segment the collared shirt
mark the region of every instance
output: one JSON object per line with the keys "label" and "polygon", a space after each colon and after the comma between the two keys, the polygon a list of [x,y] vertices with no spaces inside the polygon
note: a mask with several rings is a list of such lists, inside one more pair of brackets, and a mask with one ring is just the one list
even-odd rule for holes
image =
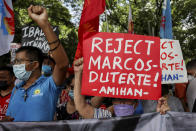
{"label": "collared shirt", "polygon": [[41,76],[33,85],[26,90],[23,88],[24,82],[19,83],[13,90],[11,96],[10,101],[6,115],[11,117],[14,118],[14,121],[49,121],[53,120],[55,111],[56,109],[56,105],[59,95],[61,91],[61,87],[57,87],[53,80],[52,76],[48,77]]}

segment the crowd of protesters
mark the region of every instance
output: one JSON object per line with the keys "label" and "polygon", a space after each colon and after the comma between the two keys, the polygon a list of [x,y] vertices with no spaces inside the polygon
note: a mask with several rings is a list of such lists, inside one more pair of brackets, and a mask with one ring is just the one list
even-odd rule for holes
{"label": "crowd of protesters", "polygon": [[174,85],[162,85],[162,97],[158,100],[139,100],[131,99],[109,98],[99,97],[95,96],[93,97],[81,95],[81,89],[83,66],[83,57],[74,61],[73,68],[68,68],[69,62],[67,55],[59,40],[53,31],[48,20],[48,15],[45,8],[38,6],[29,6],[28,11],[29,17],[37,23],[44,33],[48,41],[50,48],[50,54],[46,56],[43,55],[41,50],[35,47],[23,46],[16,51],[16,57],[12,64],[13,64],[13,68],[8,66],[0,67],[0,121],[42,121],[65,120],[96,118],[102,118],[119,117],[152,112],[160,112],[160,114],[165,114],[167,110],[181,112],[188,111],[192,112],[194,107],[196,86],[196,60],[193,60],[187,64],[187,68],[189,81],[188,83],[182,83]]}

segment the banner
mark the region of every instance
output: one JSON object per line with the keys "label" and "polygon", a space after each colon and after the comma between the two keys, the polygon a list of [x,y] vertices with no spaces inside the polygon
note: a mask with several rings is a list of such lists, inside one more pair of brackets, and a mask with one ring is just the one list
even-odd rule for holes
{"label": "banner", "polygon": [[178,112],[169,112],[165,115],[161,115],[158,113],[149,113],[135,116],[127,117],[119,117],[107,119],[92,119],[74,120],[70,120],[47,122],[1,122],[0,125],[0,130],[3,131],[195,131],[196,129],[196,114],[194,113]]}
{"label": "banner", "polygon": [[84,2],[83,9],[80,21],[79,29],[78,30],[78,38],[79,40],[75,56],[75,59],[81,58],[83,55],[82,49],[83,47],[83,34],[89,32],[98,32],[99,30],[99,15],[100,15],[104,12],[105,8],[105,0],[85,0]]}
{"label": "banner", "polygon": [[85,40],[86,34],[84,36],[83,50],[84,60],[83,76],[82,87],[82,94],[85,95],[122,98],[137,99],[147,99],[154,100],[158,99],[161,95],[161,79],[160,56],[160,40],[158,37],[154,37],[137,35],[117,33],[90,33],[91,37],[86,38]]}
{"label": "banner", "polygon": [[[38,48],[42,50],[43,53],[48,53],[48,52],[50,49],[50,47],[49,47],[47,39],[46,39],[44,34],[40,27],[36,26],[26,26],[22,28],[22,46],[33,46]],[[55,27],[54,25],[53,30],[56,34],[58,38],[59,32],[58,27],[56,26]]]}
{"label": "banner", "polygon": [[1,40],[0,45],[0,56],[9,52],[10,48],[10,44],[12,41],[14,37],[15,28],[14,23],[14,15],[12,3],[12,0],[0,0],[0,42]]}
{"label": "banner", "polygon": [[187,77],[187,71],[185,66],[185,62],[184,62],[182,53],[180,45],[178,40],[162,39],[161,40],[161,60],[162,76],[162,84],[180,83],[188,82]]}

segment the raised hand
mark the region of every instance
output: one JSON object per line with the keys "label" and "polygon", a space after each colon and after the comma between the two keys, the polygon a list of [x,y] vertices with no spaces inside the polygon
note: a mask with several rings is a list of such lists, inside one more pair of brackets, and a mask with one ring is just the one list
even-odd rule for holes
{"label": "raised hand", "polygon": [[49,24],[48,19],[48,15],[46,9],[40,6],[35,6],[31,5],[28,9],[28,13],[29,17],[33,20],[42,28],[47,25],[48,22]]}
{"label": "raised hand", "polygon": [[167,102],[167,98],[163,97],[159,98],[157,106],[157,110],[156,108],[157,112],[160,112],[161,115],[165,114],[166,112],[170,110],[170,109]]}
{"label": "raised hand", "polygon": [[80,58],[74,61],[74,70],[75,74],[82,74],[83,68],[83,58],[84,57]]}

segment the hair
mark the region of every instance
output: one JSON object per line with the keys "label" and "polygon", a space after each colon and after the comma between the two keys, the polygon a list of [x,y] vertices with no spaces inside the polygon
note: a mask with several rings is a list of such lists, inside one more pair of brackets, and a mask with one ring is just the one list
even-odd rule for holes
{"label": "hair", "polygon": [[162,96],[167,95],[168,94],[170,89],[172,89],[172,85],[170,84],[163,84],[161,85],[162,87],[162,93],[161,91]]}
{"label": "hair", "polygon": [[55,66],[56,63],[54,59],[49,55],[44,54],[43,59],[45,60],[46,59],[50,59],[48,60],[52,61],[52,62]]}
{"label": "hair", "polygon": [[189,61],[186,66],[187,70],[196,70],[196,59],[192,59],[194,60]]}
{"label": "hair", "polygon": [[66,82],[67,82],[67,85],[71,85],[72,81],[74,78],[74,74],[73,74],[69,76]]}
{"label": "hair", "polygon": [[42,52],[39,48],[31,46],[23,46],[19,48],[16,52],[17,53],[21,52],[25,52],[26,54],[26,58],[27,56],[30,60],[37,61],[39,62],[39,66],[40,70],[41,70],[44,57]]}
{"label": "hair", "polygon": [[0,71],[8,71],[12,77],[13,75],[14,77],[13,68],[10,66],[0,66]]}

